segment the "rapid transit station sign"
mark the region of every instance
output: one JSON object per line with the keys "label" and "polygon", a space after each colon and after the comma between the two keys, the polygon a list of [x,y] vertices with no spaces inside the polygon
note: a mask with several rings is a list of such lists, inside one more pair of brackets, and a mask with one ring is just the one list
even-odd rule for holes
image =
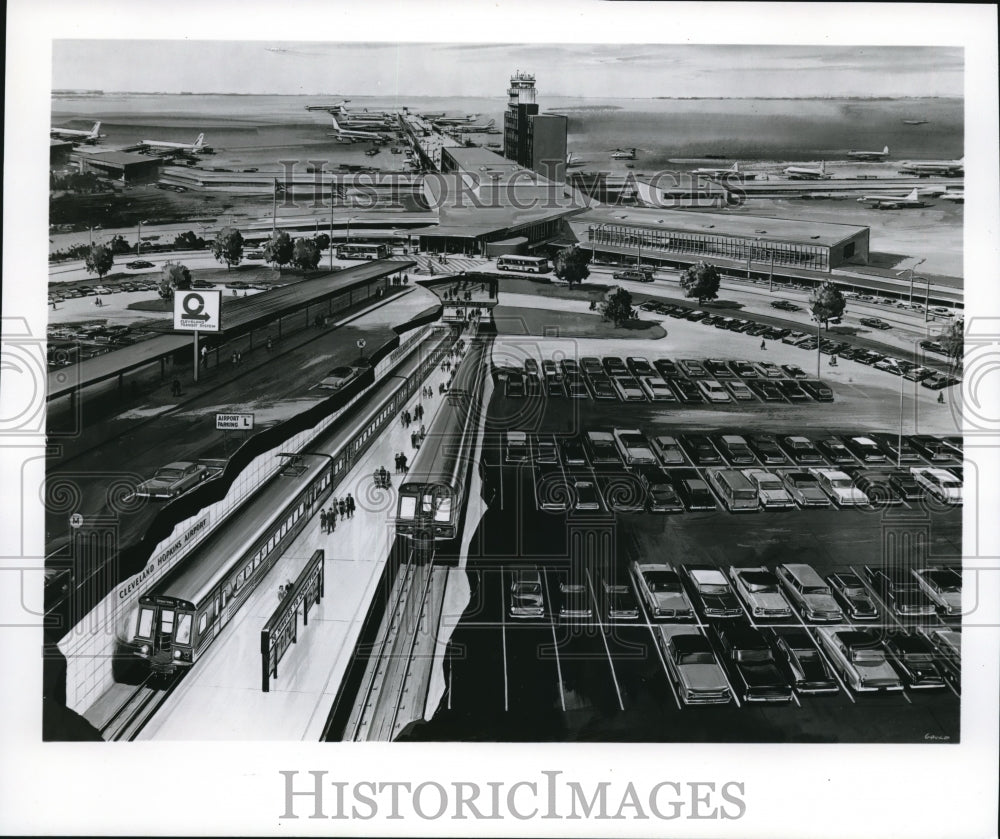
{"label": "rapid transit station sign", "polygon": [[219,332],[221,325],[221,290],[187,290],[176,292],[174,298],[174,329],[186,331]]}

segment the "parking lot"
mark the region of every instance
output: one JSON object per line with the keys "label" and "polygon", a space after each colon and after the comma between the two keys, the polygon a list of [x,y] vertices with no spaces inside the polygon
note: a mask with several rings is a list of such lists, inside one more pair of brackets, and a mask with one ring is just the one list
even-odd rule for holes
{"label": "parking lot", "polygon": [[[511,394],[504,377],[522,346],[501,350],[481,469],[489,508],[472,539],[466,573],[471,593],[467,607],[443,619],[454,626],[446,658],[444,699],[433,720],[413,730],[413,739],[571,740],[737,742],[954,742],[959,739],[960,681],[954,678],[933,686],[870,693],[850,686],[819,639],[825,625],[837,633],[865,629],[877,645],[890,638],[926,637],[957,627],[957,617],[937,609],[915,616],[897,608],[872,575],[888,567],[914,582],[911,570],[957,565],[961,556],[961,506],[925,491],[922,498],[872,490],[867,503],[848,504],[819,489],[826,506],[814,507],[794,499],[790,506],[731,512],[711,472],[769,470],[780,482],[787,474],[844,470],[854,490],[866,481],[936,467],[961,481],[961,440],[939,432],[935,460],[904,445],[902,465],[892,461],[892,424],[851,424],[853,413],[837,404],[853,399],[834,383],[835,401],[692,403],[594,398],[592,384],[585,380],[586,396],[571,397],[566,382],[575,372],[560,362],[589,355],[592,346],[578,344],[572,354],[553,340],[534,344],[539,377],[562,374],[563,393]],[[819,695],[792,688],[786,702],[759,702],[741,695],[731,664],[723,667],[731,699],[725,705],[686,705],[676,676],[667,666],[663,627],[704,635],[720,665],[725,656],[711,625],[726,622],[705,614],[682,568],[693,564],[719,569],[732,584],[732,569],[762,567],[771,572],[786,563],[807,563],[821,576],[855,573],[878,613],[875,620],[812,621],[793,603],[788,618],[755,618],[741,595],[736,622],[761,632],[773,649],[778,635],[802,629],[835,681],[834,692]],[[626,465],[620,446],[616,462],[595,459],[587,433],[617,431],[638,430],[673,488],[694,480],[704,482],[712,504],[695,510],[681,491],[675,512],[657,512],[641,465]],[[663,562],[679,574],[694,611],[689,618],[656,619],[637,582],[635,562]],[[721,437],[772,435],[783,462],[768,462],[757,446],[734,455]],[[541,613],[516,615],[514,584],[539,573]],[[867,462],[865,448],[817,448],[823,440],[847,441],[877,433],[881,462]],[[615,600],[635,603],[636,617],[623,617],[610,608],[607,586],[623,586]],[[677,440],[676,461],[665,462],[651,440],[665,435]],[[806,437],[816,459],[797,463],[789,437]],[[665,356],[635,342],[634,353],[652,362]],[[698,436],[704,436],[711,463],[699,460]],[[947,671],[942,655],[934,647],[935,667]],[[627,348],[615,347],[629,371]],[[681,358],[706,361],[704,355],[686,352]],[[892,416],[891,400],[876,406]],[[777,667],[792,686],[786,664]]]}

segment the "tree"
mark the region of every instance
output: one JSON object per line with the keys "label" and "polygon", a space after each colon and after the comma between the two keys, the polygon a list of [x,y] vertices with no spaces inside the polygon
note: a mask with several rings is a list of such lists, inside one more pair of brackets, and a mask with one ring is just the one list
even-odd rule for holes
{"label": "tree", "polygon": [[713,300],[717,298],[720,285],[720,276],[716,267],[701,261],[685,269],[680,278],[680,284],[687,298],[697,298],[700,307],[707,300]]}
{"label": "tree", "polygon": [[280,272],[281,267],[290,263],[294,254],[294,245],[288,233],[284,232],[280,232],[273,235],[265,244],[264,248],[265,260],[278,266]]}
{"label": "tree", "polygon": [[124,237],[120,235],[114,235],[107,244],[115,255],[131,253],[132,247]]}
{"label": "tree", "polygon": [[114,263],[114,255],[111,249],[104,245],[96,244],[90,247],[85,259],[86,270],[90,273],[97,273],[100,280],[110,270]]}
{"label": "tree", "polygon": [[314,239],[308,238],[300,238],[295,241],[292,262],[295,266],[305,271],[316,270],[320,259],[320,251]]}
{"label": "tree", "polygon": [[176,290],[186,290],[191,288],[191,275],[189,270],[185,265],[168,261],[163,266],[159,289],[159,295],[166,299],[172,298]]}
{"label": "tree", "polygon": [[632,306],[632,296],[627,290],[620,287],[614,287],[606,293],[600,307],[603,318],[614,322],[616,327],[621,327],[635,316]]}
{"label": "tree", "polygon": [[[176,250],[199,250],[204,248],[206,244],[204,239],[198,236],[192,231],[188,231],[175,237],[173,245]],[[216,255],[217,260],[219,255]]]}
{"label": "tree", "polygon": [[580,283],[589,277],[589,270],[587,266],[589,261],[589,254],[575,245],[560,250],[556,256],[555,265],[555,273],[558,278],[567,282],[569,286]]}
{"label": "tree", "polygon": [[237,265],[242,261],[244,244],[243,237],[239,231],[231,227],[226,227],[219,231],[211,246],[213,254],[217,261],[225,262],[229,271],[233,265]]}
{"label": "tree", "polygon": [[317,248],[321,251],[326,250],[330,245],[331,240],[328,234],[324,233],[319,233],[314,239]]}
{"label": "tree", "polygon": [[834,283],[827,281],[817,288],[810,297],[810,309],[815,320],[823,324],[825,329],[828,329],[828,323],[830,319],[839,318],[845,309],[846,301],[839,289]]}
{"label": "tree", "polygon": [[964,320],[960,319],[955,321],[941,333],[939,341],[944,348],[950,358],[961,368],[964,358]]}

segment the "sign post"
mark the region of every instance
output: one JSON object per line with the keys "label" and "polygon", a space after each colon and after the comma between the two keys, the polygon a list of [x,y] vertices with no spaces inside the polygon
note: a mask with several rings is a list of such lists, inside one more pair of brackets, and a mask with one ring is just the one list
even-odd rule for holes
{"label": "sign post", "polygon": [[363,364],[364,361],[364,350],[366,346],[366,339],[361,338],[357,340],[356,344],[360,352],[360,357]]}
{"label": "sign post", "polygon": [[217,413],[216,416],[216,430],[252,430],[254,427],[254,414]]}
{"label": "sign post", "polygon": [[176,292],[174,298],[174,329],[178,331],[193,331],[194,371],[194,381],[198,383],[200,368],[199,343],[200,331],[219,332],[221,328],[221,291],[186,290]]}

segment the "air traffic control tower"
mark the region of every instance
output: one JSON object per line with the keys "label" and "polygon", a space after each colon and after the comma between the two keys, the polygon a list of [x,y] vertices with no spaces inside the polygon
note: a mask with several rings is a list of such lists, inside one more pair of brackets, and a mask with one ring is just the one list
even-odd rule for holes
{"label": "air traffic control tower", "polygon": [[511,76],[508,91],[508,106],[504,118],[504,156],[550,180],[560,183],[565,182],[568,122],[564,115],[554,114],[540,114],[536,99],[535,75],[518,71]]}

